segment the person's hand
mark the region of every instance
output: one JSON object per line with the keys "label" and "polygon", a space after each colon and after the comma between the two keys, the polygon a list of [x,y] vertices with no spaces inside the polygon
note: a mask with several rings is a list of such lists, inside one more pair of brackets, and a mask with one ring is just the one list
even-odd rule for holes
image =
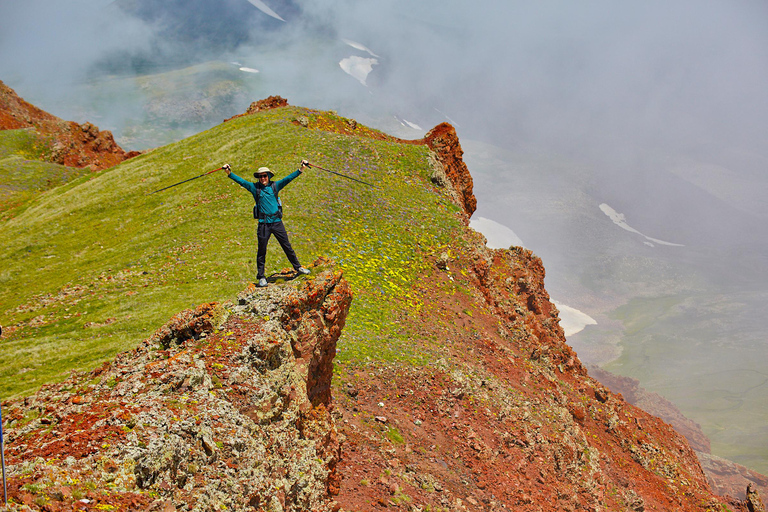
{"label": "person's hand", "polygon": [[222,170],[223,168],[228,176],[229,176],[231,172],[231,169],[230,165],[225,163],[222,167]]}
{"label": "person's hand", "polygon": [[309,162],[306,160],[302,160],[301,165],[302,167],[311,168]]}

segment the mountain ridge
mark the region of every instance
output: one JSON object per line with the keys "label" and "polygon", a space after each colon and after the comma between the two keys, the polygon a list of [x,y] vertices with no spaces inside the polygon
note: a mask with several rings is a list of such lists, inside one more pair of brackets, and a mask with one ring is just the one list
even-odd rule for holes
{"label": "mountain ridge", "polygon": [[[176,145],[156,150],[92,180],[74,182],[58,193],[88,192],[101,219],[110,214],[101,207],[103,182],[119,185],[135,198],[186,169],[167,170],[168,162],[197,158],[227,142],[264,148],[291,140],[290,146],[334,161],[341,171],[374,173],[404,203],[392,203],[374,191],[321,189],[328,195],[288,195],[292,222],[308,235],[293,238],[303,251],[325,238],[330,243],[311,247],[338,258],[346,282],[356,297],[349,315],[322,313],[308,291],[305,302],[287,300],[283,314],[272,307],[285,331],[294,333],[293,313],[340,335],[335,354],[332,414],[343,437],[336,469],[341,478],[328,497],[319,498],[318,509],[356,510],[384,506],[407,510],[540,510],[547,505],[561,510],[596,509],[627,510],[721,510],[724,504],[746,511],[747,503],[715,497],[688,442],[662,421],[634,407],[591,378],[566,340],[545,286],[542,260],[523,248],[488,250],[482,236],[467,227],[472,206],[471,176],[462,161],[459,140],[446,125],[434,131],[437,151],[424,151],[425,144],[364,136],[368,129],[331,113],[284,106],[235,120]],[[12,336],[37,338],[55,323],[76,322],[80,329],[109,334],[124,326],[124,314],[90,320],[58,317],[94,292],[117,298],[169,286],[169,293],[195,288],[195,277],[176,270],[205,255],[197,246],[233,259],[244,258],[230,237],[222,248],[214,243],[212,230],[178,232],[145,246],[131,240],[134,251],[158,250],[163,265],[153,263],[148,255],[140,266],[113,255],[96,282],[54,288],[66,293],[27,297],[26,308],[15,308]],[[205,485],[188,476],[209,468],[181,466],[181,454],[164,457],[162,443],[140,447],[140,454],[121,458],[131,470],[114,469],[100,457],[114,446],[98,446],[79,461],[97,465],[89,480],[97,492],[83,498],[109,507],[111,474],[123,475],[116,492],[139,492],[135,507],[144,506],[153,492],[162,499],[153,506],[184,510],[237,499],[205,492]],[[44,389],[38,397],[5,402],[13,417],[8,436],[14,443],[20,435],[51,435],[67,416],[55,417],[56,403],[44,400],[47,392],[66,394],[70,403],[87,390],[67,382]],[[233,200],[226,190],[211,183],[204,196],[189,186],[173,196],[121,207],[125,223],[142,208],[162,211],[145,219],[164,224],[170,207],[181,225],[189,209],[204,207],[219,198],[219,224],[232,212],[221,199]],[[39,479],[15,485],[32,508],[76,506],[72,487],[54,482],[42,468],[59,463],[44,457],[31,461],[14,461],[13,472]],[[167,328],[141,345],[150,358],[197,367],[193,356],[183,354],[202,338],[200,329]],[[247,502],[255,510],[304,510],[285,488],[286,475],[279,472],[269,477],[282,488]],[[181,375],[169,389],[158,374],[152,385],[172,393],[209,382],[221,371],[207,355],[205,372]],[[220,452],[237,465],[242,450],[213,436],[190,434],[197,454]],[[107,394],[119,390],[130,404],[140,391],[88,372],[75,378]],[[266,418],[276,420],[274,399],[241,424],[248,428]],[[251,334],[235,335],[226,330],[215,335],[241,349],[254,341]],[[290,273],[277,273],[268,294],[291,290]],[[366,205],[333,203],[332,208],[320,203],[336,193]],[[64,223],[69,210],[58,214],[57,193],[46,198],[58,223]],[[270,321],[254,309],[247,323],[258,330]],[[319,211],[334,222],[334,229],[310,223]],[[305,331],[298,329],[290,352],[302,360],[300,342]],[[223,294],[207,281],[196,287],[209,296]],[[202,493],[208,501],[189,503],[183,499],[187,492]],[[117,418],[117,430],[137,428],[126,418]],[[102,259],[117,242],[102,238]],[[392,239],[388,231],[393,223],[400,228],[391,235],[407,234],[407,239]],[[454,160],[440,158],[439,147],[447,147]],[[266,292],[250,291],[246,294],[258,303]],[[80,218],[89,218],[88,205],[78,205]],[[138,315],[148,304],[134,304],[130,314]],[[25,415],[26,404],[38,404],[35,414]],[[311,184],[328,187],[328,182],[315,176]],[[130,364],[132,355],[124,352],[117,360]],[[244,166],[244,152],[231,161]],[[29,215],[14,220],[14,225],[31,220]],[[166,412],[184,408],[165,403]],[[40,268],[44,276],[59,269]],[[399,257],[392,267],[384,260]],[[198,214],[190,225],[203,222]]]}
{"label": "mountain ridge", "polygon": [[126,152],[116,143],[111,132],[107,130],[102,131],[96,126],[88,122],[81,124],[70,121],[65,121],[27,102],[17,95],[15,91],[0,81],[0,130],[31,129],[38,133],[48,161],[71,167],[88,167],[92,170],[101,170],[109,168],[127,159],[139,155],[138,151]]}

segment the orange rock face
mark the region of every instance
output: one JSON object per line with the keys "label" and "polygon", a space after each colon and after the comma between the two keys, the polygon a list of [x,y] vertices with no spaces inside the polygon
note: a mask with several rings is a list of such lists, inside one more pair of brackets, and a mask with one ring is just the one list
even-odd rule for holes
{"label": "orange rock face", "polygon": [[80,168],[90,166],[92,170],[102,170],[113,166],[127,159],[138,155],[138,152],[126,152],[115,142],[111,131],[102,131],[90,123],[79,124],[69,121],[65,121],[44,111],[25,101],[0,80],[0,130],[31,128],[36,131],[41,139],[42,145],[47,146],[47,153],[50,161],[67,166]]}
{"label": "orange rock face", "polygon": [[436,153],[440,162],[444,167],[447,176],[460,197],[460,203],[468,217],[473,214],[478,204],[473,193],[473,181],[470,173],[466,165],[463,161],[463,151],[454,127],[447,123],[442,123],[428,132],[424,139],[425,144]]}

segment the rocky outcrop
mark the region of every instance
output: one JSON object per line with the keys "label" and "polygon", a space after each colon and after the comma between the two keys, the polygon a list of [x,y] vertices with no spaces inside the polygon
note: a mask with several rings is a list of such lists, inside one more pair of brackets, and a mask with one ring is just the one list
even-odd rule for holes
{"label": "rocky outcrop", "polygon": [[749,485],[757,491],[768,495],[768,477],[733,462],[711,454],[709,438],[703,432],[700,425],[686,417],[675,405],[657,393],[650,392],[641,387],[639,382],[635,379],[615,375],[598,367],[589,366],[589,374],[612,391],[620,394],[630,403],[670,424],[678,432],[684,436],[695,451],[710,486],[719,496],[730,496],[742,501],[748,498],[745,491]]}
{"label": "rocky outcrop", "polygon": [[749,484],[746,490],[746,499],[745,499],[749,512],[760,512],[765,510],[765,507],[758,491],[756,491],[753,485]]}
{"label": "rocky outcrop", "polygon": [[676,431],[685,436],[692,448],[698,452],[710,453],[710,441],[702,430],[700,425],[686,417],[675,405],[657,393],[650,392],[641,387],[639,382],[635,379],[615,375],[595,366],[589,366],[590,375],[616,393],[620,393],[630,403],[662,419],[674,427]]}
{"label": "rocky outcrop", "polygon": [[311,280],[262,289],[250,288],[239,294],[237,304],[206,304],[176,316],[134,351],[123,353],[93,372],[74,375],[61,384],[44,387],[33,397],[4,404],[11,509],[74,510],[86,505],[89,510],[222,510],[321,511],[334,509],[332,497],[339,490],[338,461],[341,447],[332,413],[330,386],[333,355],[353,296],[340,273],[328,267]]}
{"label": "rocky outcrop", "polygon": [[277,108],[284,107],[288,106],[288,101],[280,96],[274,95],[258,101],[252,102],[248,109],[246,110],[246,114],[251,114],[262,111]]}
{"label": "rocky outcrop", "polygon": [[252,102],[245,113],[236,115],[225,120],[225,122],[241,117],[263,111],[288,106],[288,101],[280,96],[274,95],[276,96],[270,96],[264,99]]}
{"label": "rocky outcrop", "polygon": [[41,140],[41,146],[46,148],[46,160],[71,167],[89,167],[93,170],[106,169],[140,153],[134,152],[125,152],[115,141],[111,131],[102,131],[90,123],[79,124],[71,121],[65,121],[38,108],[22,99],[9,87],[0,80],[0,129],[32,129],[37,132]]}
{"label": "rocky outcrop", "polygon": [[725,459],[713,455],[709,453],[697,452],[701,464],[714,491],[723,496],[729,495],[741,500],[749,499],[746,489],[750,488],[764,496],[768,495],[768,477]]}
{"label": "rocky outcrop", "polygon": [[[469,217],[476,211],[477,202],[473,192],[473,181],[469,171],[463,160],[463,151],[454,127],[448,123],[441,123],[427,133],[423,141],[435,154],[442,167],[442,172],[455,190],[458,197],[458,203]],[[434,180],[438,182],[442,179],[439,174]]]}

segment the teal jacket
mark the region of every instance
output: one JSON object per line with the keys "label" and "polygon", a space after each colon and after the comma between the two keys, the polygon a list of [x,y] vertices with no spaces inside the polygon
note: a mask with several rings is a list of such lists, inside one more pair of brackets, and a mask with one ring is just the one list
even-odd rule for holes
{"label": "teal jacket", "polygon": [[[259,223],[273,223],[281,220],[278,215],[279,209],[278,199],[270,183],[265,187],[258,183],[254,183],[246,180],[238,176],[233,172],[228,176],[248,191],[252,193],[255,202],[257,197],[257,190],[260,190],[259,213],[264,214],[264,218],[259,218]],[[278,192],[303,172],[299,169],[284,178],[274,182]]]}

